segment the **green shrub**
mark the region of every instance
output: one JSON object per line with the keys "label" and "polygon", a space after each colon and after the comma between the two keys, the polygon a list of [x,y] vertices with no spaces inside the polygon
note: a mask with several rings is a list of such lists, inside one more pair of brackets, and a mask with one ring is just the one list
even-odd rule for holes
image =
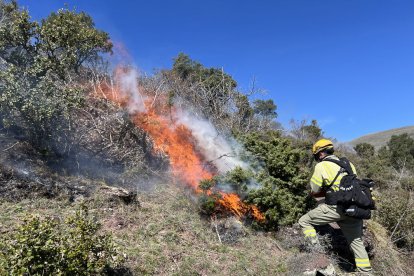
{"label": "green shrub", "polygon": [[368,143],[360,143],[355,146],[354,149],[358,155],[358,156],[368,158],[374,156],[375,152],[375,150],[374,146]]}
{"label": "green shrub", "polygon": [[218,205],[218,200],[221,199],[221,195],[217,193],[208,194],[204,193],[198,197],[198,204],[201,214],[207,215],[211,215],[215,213],[217,211]]}
{"label": "green shrub", "polygon": [[247,198],[247,202],[256,204],[265,215],[269,226],[287,225],[295,223],[299,218],[303,214],[313,205],[313,201],[308,195],[308,190],[307,186],[310,178],[310,171],[306,164],[309,159],[309,154],[304,148],[294,148],[290,139],[285,137],[281,137],[278,132],[273,131],[266,133],[254,133],[243,136],[241,139],[246,149],[252,156],[257,161],[256,165],[258,172],[255,178],[262,187],[250,191]]}
{"label": "green shrub", "polygon": [[240,195],[244,194],[248,191],[248,187],[250,183],[254,178],[254,174],[252,171],[244,169],[240,167],[236,167],[236,168],[226,173],[220,180],[223,184],[230,185],[231,189],[236,193]]}
{"label": "green shrub", "polygon": [[212,190],[217,183],[217,178],[213,178],[211,179],[207,179],[200,181],[199,186],[199,187],[202,191],[201,195],[198,198],[198,206],[201,213],[205,215],[211,215],[215,213],[216,212],[219,205],[217,200],[221,199],[221,195],[219,193],[212,191]]}
{"label": "green shrub", "polygon": [[68,217],[63,224],[50,217],[44,219],[34,216],[30,216],[26,218],[21,226],[11,234],[1,238],[0,259],[0,263],[4,269],[3,273],[7,273],[10,275],[81,275],[104,274],[108,269],[118,267],[123,263],[124,259],[117,250],[110,235],[98,234],[100,226],[89,217],[87,207],[83,206],[77,210],[75,215]]}
{"label": "green shrub", "polygon": [[[216,185],[229,185],[233,192],[238,193],[248,203],[253,203],[264,213],[267,220],[265,227],[273,227],[281,225],[289,225],[295,223],[299,218],[303,214],[312,206],[314,202],[308,195],[307,187],[310,176],[310,172],[306,165],[309,159],[308,152],[302,148],[294,148],[290,139],[283,137],[282,138],[278,132],[273,131],[266,133],[253,133],[240,137],[247,151],[244,158],[249,159],[255,172],[238,167],[222,176],[218,176],[211,180],[205,180],[201,181],[199,187],[203,190],[203,194],[199,198],[199,204],[201,212],[205,214],[211,214],[217,211],[218,206],[217,202],[220,198],[220,195],[213,192]],[[251,183],[255,183],[255,187],[251,189]]]}

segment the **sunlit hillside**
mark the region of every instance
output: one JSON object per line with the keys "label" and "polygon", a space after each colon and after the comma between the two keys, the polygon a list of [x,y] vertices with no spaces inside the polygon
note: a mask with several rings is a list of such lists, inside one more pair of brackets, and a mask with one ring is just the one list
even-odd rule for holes
{"label": "sunlit hillside", "polygon": [[404,133],[408,133],[411,137],[414,137],[414,126],[407,126],[405,127],[397,128],[384,131],[370,134],[362,136],[349,142],[350,144],[354,146],[361,143],[368,143],[373,145],[377,149],[386,144],[393,135],[400,135]]}

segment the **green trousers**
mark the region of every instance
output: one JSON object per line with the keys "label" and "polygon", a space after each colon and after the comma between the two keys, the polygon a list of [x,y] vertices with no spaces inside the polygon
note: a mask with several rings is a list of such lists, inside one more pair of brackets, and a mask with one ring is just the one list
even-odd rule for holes
{"label": "green trousers", "polygon": [[367,272],[371,271],[371,267],[368,255],[363,244],[362,237],[362,229],[363,223],[362,219],[357,219],[347,216],[338,208],[335,206],[322,204],[310,211],[299,219],[299,223],[302,228],[305,238],[314,244],[318,243],[318,239],[316,233],[314,225],[324,225],[335,222],[339,225],[354,254],[357,271],[363,272]]}

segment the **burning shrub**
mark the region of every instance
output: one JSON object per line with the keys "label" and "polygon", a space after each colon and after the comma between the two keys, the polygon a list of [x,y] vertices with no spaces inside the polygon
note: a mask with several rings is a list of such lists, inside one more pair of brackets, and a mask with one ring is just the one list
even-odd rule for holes
{"label": "burning shrub", "polygon": [[14,234],[2,238],[0,250],[0,265],[11,275],[21,275],[25,274],[36,275],[89,275],[99,273],[104,273],[107,269],[120,266],[124,260],[117,250],[110,235],[97,235],[100,225],[89,219],[87,207],[82,206],[75,215],[67,218],[64,225],[52,218],[41,219],[38,217],[27,217],[23,223]]}
{"label": "burning shrub", "polygon": [[215,192],[211,192],[211,190],[216,184],[217,183],[215,178],[211,178],[213,179],[208,179],[200,181],[199,186],[203,193],[199,196],[198,201],[199,208],[201,213],[207,215],[211,215],[217,211],[217,209],[221,196],[219,193]]}
{"label": "burning shrub", "polygon": [[[240,137],[250,157],[257,162],[252,165],[257,172],[237,167],[222,176],[217,176],[210,180],[202,180],[199,185],[203,192],[199,200],[200,208],[203,213],[210,214],[218,210],[221,206],[239,216],[252,214],[257,221],[263,222],[263,216],[260,211],[264,212],[269,227],[293,224],[313,204],[307,193],[307,184],[309,180],[310,172],[306,169],[307,155],[305,151],[299,148],[294,148],[288,138],[281,137],[277,132],[270,132],[266,134],[254,133]],[[221,192],[215,193],[218,188],[226,190],[229,188],[234,192],[229,194]],[[241,202],[242,198],[246,198],[246,202]]]}

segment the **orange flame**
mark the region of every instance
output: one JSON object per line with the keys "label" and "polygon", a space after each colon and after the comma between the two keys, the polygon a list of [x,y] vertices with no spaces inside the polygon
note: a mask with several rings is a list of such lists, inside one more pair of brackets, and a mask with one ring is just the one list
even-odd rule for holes
{"label": "orange flame", "polygon": [[[173,175],[191,187],[197,194],[201,191],[198,186],[199,182],[204,179],[211,179],[214,174],[214,168],[210,165],[208,166],[202,155],[197,152],[192,133],[187,127],[174,121],[171,117],[163,116],[162,111],[167,111],[166,105],[158,110],[152,107],[152,103],[153,99],[149,98],[145,103],[145,112],[134,113],[131,116],[133,123],[147,132],[153,140],[155,150],[165,153],[169,156],[170,163]],[[240,218],[250,212],[254,218],[259,221],[264,221],[264,216],[256,206],[243,203],[238,195],[234,193],[219,192],[222,198],[218,201],[224,208]],[[130,69],[118,68],[115,72],[115,85],[109,85],[105,83],[101,83],[95,90],[97,96],[101,96],[118,104],[123,107],[126,107],[130,101],[131,96],[123,94],[119,82],[124,74],[128,73]],[[174,112],[174,109],[169,109],[170,112]]]}

